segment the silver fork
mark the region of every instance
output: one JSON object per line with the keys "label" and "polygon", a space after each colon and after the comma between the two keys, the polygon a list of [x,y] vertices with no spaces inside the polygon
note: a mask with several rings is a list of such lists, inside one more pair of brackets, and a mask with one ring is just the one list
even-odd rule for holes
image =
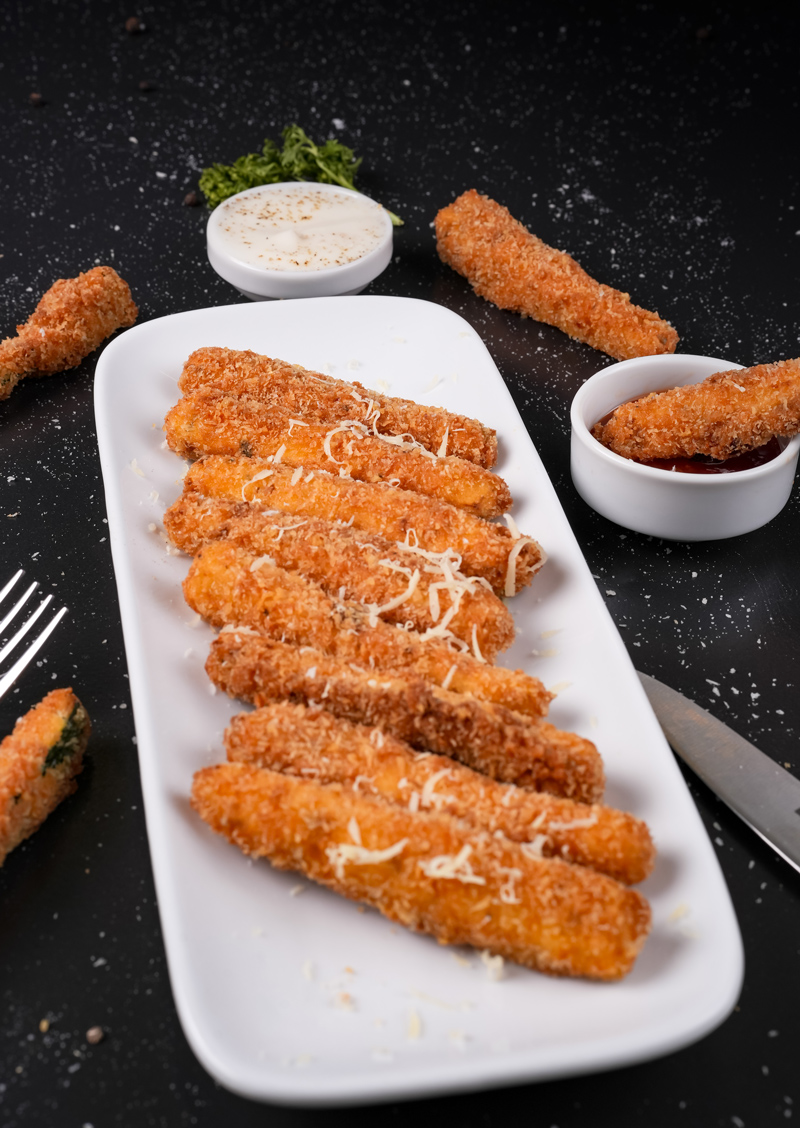
{"label": "silver fork", "polygon": [[[26,650],[19,656],[14,664],[0,678],[0,697],[2,697],[43,646],[67,611],[67,607],[62,607],[48,623],[33,641],[29,642]],[[54,597],[49,594],[10,639],[4,642],[0,650],[0,662],[4,661],[28,634],[43,614]],[[6,614],[0,609],[0,640],[5,637],[4,633],[7,627],[27,605],[30,598],[39,585],[34,581]],[[0,603],[1,605],[25,572],[21,568],[0,591]]]}

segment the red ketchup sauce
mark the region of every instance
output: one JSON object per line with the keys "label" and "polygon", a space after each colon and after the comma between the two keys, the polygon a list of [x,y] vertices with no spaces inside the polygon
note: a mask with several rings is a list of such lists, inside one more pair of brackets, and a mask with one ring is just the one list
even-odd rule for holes
{"label": "red ketchup sauce", "polygon": [[[692,457],[679,456],[666,459],[636,460],[638,464],[672,472],[699,474],[727,474],[751,469],[773,460],[783,451],[784,445],[779,438],[773,437],[761,446],[730,457],[724,460],[717,460],[705,455],[696,455]],[[615,408],[600,419],[599,423],[606,424],[614,413]],[[630,403],[642,397],[635,397]]]}

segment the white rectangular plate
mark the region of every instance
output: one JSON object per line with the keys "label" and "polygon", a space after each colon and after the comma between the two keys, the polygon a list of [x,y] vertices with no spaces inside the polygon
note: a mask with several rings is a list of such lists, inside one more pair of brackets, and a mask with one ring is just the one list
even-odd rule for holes
{"label": "white rectangular plate", "polygon": [[[106,348],[96,370],[96,412],[111,539],[128,659],[149,838],[172,985],[184,1031],[201,1062],[223,1085],[250,1098],[297,1104],[365,1102],[481,1088],[608,1068],[664,1054],[703,1036],[728,1015],[739,993],[743,964],[738,927],[712,846],[512,399],[480,338],[463,319],[434,303],[367,295],[241,305],[181,313],[131,329]],[[550,559],[531,587],[510,602],[520,634],[505,660],[561,688],[550,714],[555,724],[593,738],[607,763],[608,801],[648,821],[660,853],[654,874],[643,888],[653,907],[653,932],[631,976],[616,985],[552,979],[510,965],[497,981],[475,952],[441,947],[298,877],[249,861],[192,813],[188,801],[193,771],[224,759],[222,733],[237,704],[211,692],[203,667],[212,633],[184,604],[180,587],[189,559],[168,553],[160,517],[180,492],[183,463],[163,445],[162,419],[179,397],[176,381],[190,351],[208,345],[255,350],[397,395],[469,414],[498,430],[501,454],[498,469],[511,486],[519,528],[540,540]]]}

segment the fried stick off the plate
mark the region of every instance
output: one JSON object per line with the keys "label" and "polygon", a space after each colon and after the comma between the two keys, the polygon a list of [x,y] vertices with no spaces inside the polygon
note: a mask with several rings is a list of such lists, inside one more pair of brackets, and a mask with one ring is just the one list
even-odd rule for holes
{"label": "fried stick off the plate", "polygon": [[629,295],[595,281],[568,254],[548,246],[512,217],[505,207],[471,189],[437,213],[435,223],[438,252],[443,261],[465,277],[478,295],[498,306],[551,325],[617,359],[674,352],[679,337],[673,327],[653,313],[632,304]]}
{"label": "fried stick off the plate", "polygon": [[520,713],[537,718],[545,715],[552,696],[539,680],[522,673],[487,664],[435,637],[424,641],[420,635],[380,620],[373,622],[363,606],[332,599],[318,585],[298,575],[268,564],[253,568],[257,558],[222,540],[206,545],[193,560],[182,588],[188,605],[217,628],[242,625],[277,640],[284,640],[299,646],[313,646],[326,653],[368,669],[390,670],[399,674],[422,677],[445,688],[501,704]]}
{"label": "fried stick off the plate", "polygon": [[703,455],[722,460],[763,445],[775,436],[787,437],[800,432],[800,358],[748,368],[719,372],[698,383],[649,394],[617,408],[607,422],[596,424],[592,431],[595,438],[616,453],[631,459],[646,460]]}
{"label": "fried stick off the plate", "polygon": [[164,515],[164,526],[174,545],[193,554],[208,540],[221,539],[319,584],[329,596],[363,604],[373,622],[379,617],[421,632],[435,629],[438,623],[489,661],[513,642],[515,630],[510,612],[486,584],[457,572],[449,555],[435,562],[374,534],[368,534],[318,518],[292,516],[265,511],[263,507],[208,498],[191,491],[180,498]]}
{"label": "fried stick off the plate", "polygon": [[26,324],[17,326],[17,336],[0,341],[0,399],[6,399],[21,378],[54,374],[76,366],[117,329],[133,325],[138,314],[128,286],[112,267],[99,266],[73,279],[59,279],[44,295]]}
{"label": "fried stick off the plate", "polygon": [[215,830],[252,857],[266,857],[279,869],[297,870],[346,897],[372,905],[391,920],[432,935],[442,944],[467,944],[550,974],[583,976],[603,980],[619,979],[630,970],[650,927],[650,909],[642,896],[599,873],[554,859],[532,858],[516,843],[478,831],[445,814],[413,813],[337,784],[322,785],[239,763],[227,763],[199,771],[194,778],[191,803],[195,810]]}
{"label": "fried stick off the plate", "polygon": [[33,834],[60,802],[76,790],[75,777],[81,772],[84,751],[90,734],[89,718],[82,704],[69,688],[53,691],[17,721],[12,733],[0,743],[0,866],[11,849]]}
{"label": "fried stick off the plate", "polygon": [[182,391],[187,394],[209,384],[232,394],[253,396],[277,404],[294,415],[315,422],[332,424],[349,420],[365,424],[379,434],[408,435],[432,452],[455,455],[488,469],[495,465],[497,454],[496,432],[473,418],[369,390],[357,382],[350,383],[252,352],[210,347],[194,351],[185,363],[179,382]]}
{"label": "fried stick off the plate", "polygon": [[601,800],[604,786],[603,764],[592,742],[543,722],[533,722],[503,707],[432,685],[421,678],[401,677],[393,673],[359,669],[310,647],[298,647],[235,630],[222,632],[212,644],[205,670],[215,685],[230,695],[258,706],[281,700],[320,705],[351,722],[377,726],[419,749],[445,754],[495,779],[589,803]]}
{"label": "fried stick off the plate", "polygon": [[225,736],[228,759],[325,783],[341,783],[409,809],[442,811],[492,833],[498,831],[513,841],[524,843],[529,854],[553,856],[598,870],[628,885],[644,880],[652,870],[655,853],[647,825],[629,814],[600,805],[591,806],[497,782],[449,758],[433,754],[421,754],[382,729],[350,723],[324,709],[279,702],[233,718]]}
{"label": "fried stick off the plate", "polygon": [[485,518],[497,517],[512,507],[510,492],[502,478],[457,456],[439,457],[420,445],[398,437],[374,436],[364,424],[345,421],[333,425],[296,419],[284,408],[246,395],[233,396],[214,388],[204,388],[183,397],[167,414],[164,428],[170,448],[178,454],[194,459],[203,454],[230,455],[249,454],[294,468],[317,469],[367,482],[384,482],[436,498]]}
{"label": "fried stick off the plate", "polygon": [[389,540],[436,553],[452,550],[461,557],[460,569],[464,574],[484,577],[498,595],[510,596],[528,585],[547,559],[542,547],[532,538],[511,533],[509,529],[486,521],[456,507],[427,496],[386,485],[337,478],[323,471],[302,472],[256,458],[210,455],[195,462],[186,474],[184,490],[197,490],[207,496],[254,502],[283,512],[341,522],[370,533],[375,532]]}

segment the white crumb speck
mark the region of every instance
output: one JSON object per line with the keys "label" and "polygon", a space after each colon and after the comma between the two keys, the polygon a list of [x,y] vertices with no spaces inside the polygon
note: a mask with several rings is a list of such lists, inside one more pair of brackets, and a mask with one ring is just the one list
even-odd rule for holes
{"label": "white crumb speck", "polygon": [[480,952],[480,958],[486,969],[490,979],[494,981],[500,981],[504,976],[504,960],[502,956],[498,955],[493,955],[487,951]]}

